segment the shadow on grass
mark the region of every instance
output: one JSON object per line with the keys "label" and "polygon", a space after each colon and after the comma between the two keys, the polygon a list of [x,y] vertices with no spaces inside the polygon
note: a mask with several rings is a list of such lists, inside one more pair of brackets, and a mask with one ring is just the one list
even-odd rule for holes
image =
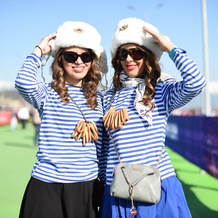
{"label": "shadow on grass", "polygon": [[[191,163],[187,160],[185,159],[179,154],[170,149],[168,149],[173,164],[175,168],[176,174],[178,178],[182,184],[188,204],[193,218],[218,218],[218,212],[213,206],[212,209],[208,206],[211,202],[214,206],[216,204],[217,198],[215,197],[218,192],[218,187],[216,186],[216,182],[210,185],[210,183],[208,179],[202,175],[203,177],[201,177],[201,169],[197,166]],[[189,179],[190,183],[188,183],[184,182],[186,178],[185,179],[186,175]],[[212,200],[210,197],[209,197],[211,192],[214,193]],[[198,189],[202,191],[198,193]],[[202,182],[201,183],[201,178],[202,178]],[[205,202],[207,203],[209,204],[205,204]],[[208,197],[207,195],[208,192]]]}
{"label": "shadow on grass", "polygon": [[[218,212],[211,209],[206,206],[200,201],[199,200],[191,189],[191,188],[195,186],[185,184],[185,183],[181,181],[186,197],[189,207],[191,211],[192,215],[193,218],[217,218],[218,216]],[[208,189],[208,188],[209,187],[205,188]],[[207,198],[207,196],[204,197]],[[199,185],[198,187],[200,187]],[[212,188],[211,190],[213,190]],[[215,191],[217,191],[216,189]]]}
{"label": "shadow on grass", "polygon": [[36,147],[36,146],[25,143],[13,142],[5,142],[4,144],[5,146],[18,147],[22,148],[35,149]]}

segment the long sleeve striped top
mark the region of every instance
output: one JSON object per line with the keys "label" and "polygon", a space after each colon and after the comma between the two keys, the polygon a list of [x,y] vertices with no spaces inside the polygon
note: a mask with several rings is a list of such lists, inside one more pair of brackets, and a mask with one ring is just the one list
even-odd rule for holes
{"label": "long sleeve striped top", "polygon": [[[173,63],[174,61],[176,67],[181,73],[183,80],[179,81],[175,81],[175,79],[171,78],[164,81],[159,81],[155,89],[155,95],[153,100],[155,107],[152,113],[152,125],[149,125],[148,122],[141,118],[134,107],[134,101],[136,93],[136,88],[130,87],[132,88],[123,87],[113,95],[114,90],[112,89],[106,93],[103,99],[104,114],[110,107],[113,107],[118,111],[125,107],[127,109],[130,119],[121,129],[111,130],[110,131],[122,161],[130,163],[135,163],[155,166],[158,161],[159,157],[162,151],[162,157],[158,168],[160,171],[162,180],[170,176],[175,175],[175,171],[173,167],[169,156],[165,149],[165,141],[167,120],[173,110],[182,106],[187,103],[201,92],[206,83],[205,79],[198,69],[194,61],[193,61],[187,56],[185,51],[177,48],[174,52]],[[112,180],[113,167],[119,162],[115,151],[113,142],[109,139],[108,134],[105,134],[104,143],[104,154],[101,158],[101,171],[105,178],[107,185],[110,185]]]}
{"label": "long sleeve striped top", "polygon": [[98,105],[97,110],[91,110],[86,104],[86,100],[83,93],[82,88],[73,86],[67,85],[68,91],[70,95],[79,106],[84,114],[87,120],[91,120],[95,122],[98,128],[99,134],[99,138],[96,142],[96,144],[92,141],[83,146],[81,139],[77,141],[72,137],[72,134],[78,121],[84,119],[76,106],[72,101],[65,105],[61,103],[59,96],[49,83],[42,83],[37,81],[37,73],[38,69],[41,65],[41,61],[39,57],[34,54],[30,54],[26,59],[18,74],[15,82],[15,86],[24,99],[38,109],[41,119],[41,126],[39,138],[38,149],[36,156],[38,160],[34,165],[32,172],[33,177],[42,181],[53,183],[73,183],[94,180],[98,175],[98,160],[97,156],[102,144],[102,131],[103,125],[102,118],[103,114],[102,103],[102,95],[98,93]]}

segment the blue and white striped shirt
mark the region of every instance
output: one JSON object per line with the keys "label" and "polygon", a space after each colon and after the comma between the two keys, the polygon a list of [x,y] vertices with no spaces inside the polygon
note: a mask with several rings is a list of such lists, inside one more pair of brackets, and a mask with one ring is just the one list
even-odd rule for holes
{"label": "blue and white striped shirt", "polygon": [[97,110],[91,110],[86,104],[86,100],[83,93],[82,88],[73,86],[67,85],[68,91],[70,95],[80,107],[87,120],[91,120],[95,122],[99,131],[99,139],[97,140],[95,145],[94,141],[89,142],[83,147],[81,139],[77,141],[72,137],[72,134],[78,121],[84,119],[76,106],[72,101],[65,105],[62,104],[59,96],[54,89],[52,89],[49,83],[39,83],[37,80],[37,71],[41,64],[40,58],[34,54],[30,54],[25,61],[16,78],[15,85],[17,89],[24,99],[38,109],[41,117],[41,126],[38,145],[39,149],[36,155],[38,160],[35,164],[32,171],[32,176],[40,180],[51,183],[73,183],[94,180],[98,175],[98,165],[97,150],[100,151],[102,144],[102,133],[103,123],[102,118],[103,114],[102,103],[102,98],[101,94],[98,94],[98,105]]}
{"label": "blue and white striped shirt", "polygon": [[[182,106],[187,103],[201,92],[206,83],[205,79],[198,69],[195,63],[187,56],[185,51],[178,48],[174,50],[175,54],[173,60],[177,68],[181,73],[183,80],[178,82],[171,78],[164,81],[159,81],[155,89],[155,95],[153,100],[155,107],[152,113],[152,125],[149,125],[148,122],[141,118],[134,107],[134,101],[136,93],[136,88],[132,87],[131,88],[123,87],[113,96],[113,89],[109,90],[105,95],[103,99],[103,104],[104,112],[106,112],[110,106],[115,108],[118,111],[125,107],[127,109],[130,119],[121,129],[111,130],[110,131],[122,161],[130,163],[135,163],[155,166],[158,160],[165,142],[167,120],[173,110]],[[114,167],[119,162],[114,147],[113,143],[106,134],[104,137],[104,154],[101,158],[101,170],[103,175],[105,172],[106,184],[110,186],[112,179],[112,175]],[[173,167],[169,155],[164,148],[161,161],[158,167],[161,173],[161,178],[164,179],[170,176],[175,175],[175,171]]]}

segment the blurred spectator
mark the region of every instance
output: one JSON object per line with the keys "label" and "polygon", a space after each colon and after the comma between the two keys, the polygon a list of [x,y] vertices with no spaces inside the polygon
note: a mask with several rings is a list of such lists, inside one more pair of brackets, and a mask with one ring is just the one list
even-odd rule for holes
{"label": "blurred spectator", "polygon": [[16,130],[18,123],[16,115],[16,113],[12,113],[12,116],[10,122],[11,130],[14,130],[12,131]]}
{"label": "blurred spectator", "polygon": [[21,122],[22,126],[22,129],[25,129],[26,127],[27,122],[30,116],[29,111],[29,109],[28,108],[24,106],[25,107],[22,107],[18,110],[17,114],[18,118]]}
{"label": "blurred spectator", "polygon": [[218,107],[216,108],[215,106],[212,110],[211,116],[218,116]]}
{"label": "blurred spectator", "polygon": [[39,115],[38,110],[37,111],[34,107],[31,113],[32,115],[32,121],[35,129],[34,140],[34,144],[35,146],[38,145],[38,139],[40,130],[41,120]]}

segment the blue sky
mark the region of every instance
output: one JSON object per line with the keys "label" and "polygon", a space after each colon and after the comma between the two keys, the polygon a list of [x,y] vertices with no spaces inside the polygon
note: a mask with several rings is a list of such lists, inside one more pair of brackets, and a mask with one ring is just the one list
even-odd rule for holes
{"label": "blue sky", "polygon": [[[10,81],[14,81],[15,77],[25,58],[45,35],[55,32],[62,23],[69,20],[74,20],[85,21],[96,27],[102,36],[102,44],[108,55],[109,72],[107,76],[110,81],[113,72],[110,62],[111,58],[110,53],[110,49],[111,39],[116,25],[119,20],[128,17],[138,17],[156,26],[162,34],[166,35],[179,47],[187,50],[189,56],[196,61],[201,71],[203,72],[203,46],[202,21],[201,0],[112,0],[108,1],[86,0],[75,1],[69,0],[56,1],[34,0],[8,0],[1,2],[0,13],[0,45],[1,57],[0,80]],[[211,81],[218,81],[218,72],[217,68],[218,56],[218,44],[217,40],[218,32],[218,0],[207,0],[207,16],[208,32],[209,54],[209,77]],[[179,74],[174,65],[165,53],[160,60],[161,67],[163,71],[179,79]],[[44,73],[46,81],[50,81],[49,62],[44,69]]]}

